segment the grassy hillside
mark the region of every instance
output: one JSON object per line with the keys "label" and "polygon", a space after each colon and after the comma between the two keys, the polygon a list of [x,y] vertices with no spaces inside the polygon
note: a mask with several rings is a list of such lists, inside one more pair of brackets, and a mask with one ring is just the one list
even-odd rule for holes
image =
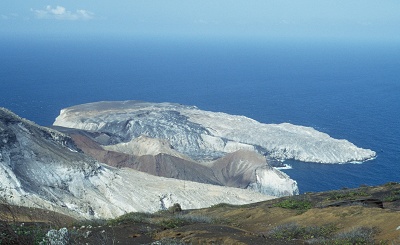
{"label": "grassy hillside", "polygon": [[178,204],[168,210],[152,214],[144,213],[130,213],[112,220],[78,221],[47,211],[32,209],[2,206],[1,215],[3,230],[1,238],[4,244],[7,233],[15,229],[20,229],[23,221],[25,226],[33,227],[30,232],[42,237],[49,228],[68,227],[71,243],[78,244],[150,244],[156,241],[160,244],[391,244],[400,244],[400,183],[389,183],[382,186],[340,190],[320,193],[309,193],[297,196],[281,198],[263,202],[240,206],[225,204],[220,204],[209,208],[196,210],[181,210]]}

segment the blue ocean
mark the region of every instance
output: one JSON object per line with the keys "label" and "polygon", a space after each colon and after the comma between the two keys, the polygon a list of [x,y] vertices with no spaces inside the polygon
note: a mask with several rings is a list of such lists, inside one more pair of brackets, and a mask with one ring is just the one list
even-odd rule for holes
{"label": "blue ocean", "polygon": [[297,181],[301,192],[305,192],[357,187],[361,185],[377,185],[392,181],[400,182],[400,45],[387,43],[307,41],[230,40],[226,39],[212,40],[142,38],[123,40],[103,39],[99,38],[74,40],[49,39],[37,40],[2,38],[0,44],[0,106],[8,108],[23,117],[45,126],[51,125],[62,108],[83,103],[108,100],[139,100],[155,102],[173,102],[196,106],[204,110],[217,111],[246,116],[264,123],[280,123],[285,122],[312,127],[340,139],[346,139],[360,147],[377,151],[377,158],[360,164],[329,165],[287,161],[293,169],[282,170]]}

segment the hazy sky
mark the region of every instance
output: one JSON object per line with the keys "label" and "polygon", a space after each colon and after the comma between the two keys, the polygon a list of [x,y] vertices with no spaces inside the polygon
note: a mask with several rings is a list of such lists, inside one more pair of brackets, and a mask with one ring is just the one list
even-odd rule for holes
{"label": "hazy sky", "polygon": [[34,36],[79,36],[102,35],[110,37],[117,36],[144,36],[148,35],[169,36],[235,37],[254,38],[312,38],[400,40],[400,0],[394,0],[253,0],[112,0],[37,0],[33,1],[21,0],[0,0],[0,37],[17,35]]}

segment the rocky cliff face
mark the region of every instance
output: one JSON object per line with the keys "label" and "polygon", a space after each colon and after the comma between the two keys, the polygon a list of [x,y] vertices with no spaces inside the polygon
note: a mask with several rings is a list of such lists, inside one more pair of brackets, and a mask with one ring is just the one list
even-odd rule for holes
{"label": "rocky cliff face", "polygon": [[[327,163],[341,163],[366,160],[375,156],[375,152],[357,147],[346,140],[337,140],[312,128],[293,125],[288,123],[278,124],[263,124],[246,117],[199,110],[195,107],[168,103],[152,103],[133,101],[122,101],[120,102],[101,102],[79,105],[63,109],[55,121],[55,126],[77,129],[86,137],[76,141],[84,151],[101,161],[116,166],[124,166],[160,176],[255,190],[268,195],[278,196],[298,194],[297,183],[285,174],[271,167],[267,162],[265,157],[278,160],[293,159],[310,162]],[[92,140],[92,147],[81,143]],[[115,163],[115,159],[121,159],[120,163]],[[106,157],[113,154],[114,158]]]}
{"label": "rocky cliff face", "polygon": [[241,204],[260,201],[273,198],[253,191],[198,183],[154,176],[130,169],[117,169],[102,164],[82,153],[69,136],[51,129],[38,126],[31,122],[21,118],[4,108],[0,108],[0,201],[23,206],[45,208],[78,218],[110,218],[132,211],[153,212],[171,206],[175,203],[180,203],[184,209],[206,207],[222,202],[236,204]]}
{"label": "rocky cliff face", "polygon": [[237,116],[214,112],[202,111],[195,107],[168,103],[152,103],[133,101],[123,101],[121,102],[101,102],[85,104],[63,109],[53,124],[59,126],[106,133],[112,135],[106,144],[113,144],[130,141],[142,135],[152,138],[167,140],[175,150],[195,160],[211,160],[241,149],[253,150],[259,153],[275,159],[292,159],[309,162],[328,163],[342,163],[367,160],[375,156],[375,151],[359,148],[346,140],[333,139],[328,135],[309,127],[298,126],[287,123],[277,124],[264,124],[243,116]]}
{"label": "rocky cliff face", "polygon": [[[72,136],[77,145],[86,153],[92,156],[98,160],[112,166],[121,167],[127,167],[154,175],[198,182],[203,183],[247,189],[251,189],[267,195],[278,196],[285,196],[298,194],[299,192],[296,181],[292,180],[289,176],[271,167],[266,161],[265,157],[254,151],[242,150],[236,151],[214,161],[202,163],[194,161],[170,148],[163,139],[160,143],[157,139],[151,139],[142,136],[138,138],[139,140],[132,144],[133,141],[102,147],[98,144],[90,133],[82,131],[73,131],[68,130]],[[145,144],[137,146],[138,142]]]}
{"label": "rocky cliff face", "polygon": [[[222,138],[203,135],[209,130],[199,125],[191,123],[187,124],[187,117],[177,116],[181,119],[174,118],[169,123],[169,113],[174,117],[181,112],[162,111],[160,117],[157,110],[147,113],[139,112],[139,125],[147,125],[135,130],[134,126],[127,126],[137,118],[130,118],[122,121],[118,121],[124,116],[128,117],[133,116],[126,112],[125,104],[112,110],[110,104],[106,102],[105,109],[106,117],[109,123],[102,122],[105,128],[93,128],[89,131],[68,130],[73,138],[83,151],[89,154],[101,162],[114,166],[131,168],[158,176],[194,181],[204,183],[248,189],[252,189],[267,195],[278,196],[299,194],[297,183],[285,174],[269,166],[265,158],[256,151],[254,146],[231,141],[219,149],[215,149],[215,144],[211,144],[210,137],[214,137],[214,141]],[[96,121],[96,112],[89,110],[90,121]],[[136,136],[135,131],[148,134]],[[151,138],[150,136],[164,137],[162,138]],[[224,156],[228,150],[233,152]],[[201,140],[208,137],[206,143]],[[123,130],[119,125],[125,125]],[[149,116],[151,123],[146,120]],[[202,131],[202,135],[195,133]],[[125,140],[126,142],[114,143]],[[98,103],[93,106],[98,107]],[[62,123],[57,123],[58,127]],[[116,162],[117,158],[121,160]],[[216,162],[213,158],[217,158]]]}

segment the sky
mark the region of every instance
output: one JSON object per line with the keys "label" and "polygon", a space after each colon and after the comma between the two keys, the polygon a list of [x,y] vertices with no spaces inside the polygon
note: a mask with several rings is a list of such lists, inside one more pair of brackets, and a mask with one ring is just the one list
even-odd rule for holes
{"label": "sky", "polygon": [[400,40],[400,1],[396,0],[247,0],[102,0],[37,0],[33,1],[21,0],[0,0],[0,37],[12,37],[22,36],[35,38],[57,36],[61,36],[67,38],[96,36],[113,37],[145,36],[176,37],[195,37],[260,38],[272,39],[276,38],[297,39],[332,39],[355,40],[381,40],[396,41]]}

